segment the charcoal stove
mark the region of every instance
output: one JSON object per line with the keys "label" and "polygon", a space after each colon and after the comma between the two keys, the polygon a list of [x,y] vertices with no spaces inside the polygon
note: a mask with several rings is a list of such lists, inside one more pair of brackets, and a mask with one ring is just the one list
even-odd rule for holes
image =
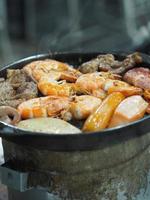
{"label": "charcoal stove", "polygon": [[[100,132],[95,132],[91,134],[76,134],[72,135],[68,133],[64,135],[36,133],[19,129],[1,122],[0,125],[0,135],[2,138],[5,162],[0,169],[2,183],[8,186],[9,200],[22,199],[52,200],[109,200],[123,200],[127,199],[136,200],[150,200],[150,161],[149,157],[150,149],[150,116],[145,117],[128,125],[105,130]],[[21,68],[26,64],[34,60],[50,58],[62,61],[77,66],[81,63],[96,57],[99,53],[66,53],[62,54],[50,54],[38,55],[23,59],[8,66],[0,71],[0,76],[6,76],[6,68]],[[150,57],[142,53],[143,61],[142,66],[150,66]],[[124,58],[125,54],[114,54],[119,59]]]}

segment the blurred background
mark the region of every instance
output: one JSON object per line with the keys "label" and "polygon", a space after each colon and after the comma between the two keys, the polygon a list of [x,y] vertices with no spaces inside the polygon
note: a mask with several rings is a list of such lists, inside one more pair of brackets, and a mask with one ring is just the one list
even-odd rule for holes
{"label": "blurred background", "polygon": [[0,66],[4,65],[21,58],[31,55],[46,52],[81,51],[79,52],[88,51],[133,51],[137,50],[148,53],[150,52],[150,0],[81,0],[41,0],[0,0]]}

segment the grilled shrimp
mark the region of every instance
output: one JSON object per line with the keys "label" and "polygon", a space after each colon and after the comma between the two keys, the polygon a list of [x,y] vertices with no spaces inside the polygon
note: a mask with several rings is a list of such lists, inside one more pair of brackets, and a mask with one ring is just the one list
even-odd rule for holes
{"label": "grilled shrimp", "polygon": [[47,96],[49,97],[44,97],[36,98],[26,101],[22,103],[18,106],[18,110],[21,115],[22,119],[34,118],[39,117],[46,117],[51,116],[55,117],[60,114],[61,111],[68,108],[70,100],[68,99],[70,98],[65,97],[51,96]]}
{"label": "grilled shrimp", "polygon": [[68,83],[65,81],[59,81],[53,80],[50,78],[46,76],[45,76],[37,83],[38,87],[38,88],[43,95],[48,96],[46,95],[66,96],[70,96],[74,94],[75,94],[75,83]]}
{"label": "grilled shrimp", "polygon": [[102,88],[103,83],[105,82],[106,78],[102,76],[99,76],[99,73],[87,73],[89,74],[84,74],[80,76],[77,80],[75,84],[76,84],[76,88],[77,92],[81,93],[86,94],[92,95],[103,99],[106,95],[103,89]]}
{"label": "grilled shrimp", "polygon": [[142,90],[141,88],[136,87],[132,86],[125,82],[124,81],[116,80],[107,79],[107,81],[106,79],[103,85],[103,89],[106,91],[107,91],[108,94],[111,94],[113,92],[120,92],[127,97],[129,96],[136,95],[141,95],[143,91]]}
{"label": "grilled shrimp", "polygon": [[75,82],[76,80],[81,74],[82,73],[75,69],[74,69],[70,66],[68,64],[57,61],[56,60],[46,59],[47,60],[34,61],[25,66],[23,69],[29,76],[37,82],[41,81],[40,80],[43,76],[47,76],[53,80],[59,80],[61,79],[66,80],[70,82]]}
{"label": "grilled shrimp", "polygon": [[60,114],[62,114],[62,118],[66,120],[67,121],[69,121],[71,118],[79,120],[85,119],[96,109],[99,107],[102,101],[101,99],[93,96],[87,95],[82,95],[80,96],[75,96],[70,104],[69,109],[65,111],[65,110]]}
{"label": "grilled shrimp", "polygon": [[70,107],[70,112],[72,113],[73,117],[74,118],[79,120],[82,119],[86,119],[93,111],[99,107],[102,101],[100,98],[97,98],[93,96],[87,95],[82,95],[80,96],[76,96],[73,102],[71,102]]}
{"label": "grilled shrimp", "polygon": [[113,92],[120,92],[126,96],[128,96],[142,94],[142,89],[137,87],[132,86],[125,82],[119,80],[115,80],[116,78],[120,78],[110,73],[105,72],[95,73],[86,74],[82,75],[77,79],[76,84],[78,91],[79,91],[84,94],[90,94],[92,95],[100,98],[103,99],[109,94]]}
{"label": "grilled shrimp", "polygon": [[87,95],[84,95],[80,96],[76,96],[71,98],[65,97],[52,96],[44,97],[37,98],[30,100],[24,102],[18,106],[18,110],[21,115],[22,119],[34,118],[39,117],[46,117],[50,116],[51,117],[55,117],[59,116],[63,119],[67,121],[71,120],[72,118],[79,119],[86,119],[101,103],[101,99],[91,96]]}
{"label": "grilled shrimp", "polygon": [[[81,74],[82,73],[75,69],[74,69],[70,66],[64,63],[54,60],[53,60],[47,59],[49,60],[40,61],[36,61],[32,62],[24,67],[23,70],[31,77],[37,82],[38,86],[39,89],[42,94],[46,96],[49,95],[68,96],[72,95],[73,93],[74,86],[73,84],[65,83],[68,82],[73,83],[74,83]],[[63,81],[62,83],[61,80],[65,80],[66,82]]]}

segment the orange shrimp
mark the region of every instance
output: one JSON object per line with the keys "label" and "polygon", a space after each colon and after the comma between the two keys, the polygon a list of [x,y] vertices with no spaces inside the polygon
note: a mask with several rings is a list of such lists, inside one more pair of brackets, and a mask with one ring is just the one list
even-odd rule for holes
{"label": "orange shrimp", "polygon": [[70,100],[69,98],[65,97],[51,96],[47,96],[49,97],[43,97],[31,99],[22,103],[18,106],[18,110],[21,115],[22,119],[34,118],[39,117],[46,117],[51,116],[55,117],[60,114],[61,111],[68,108]]}
{"label": "orange shrimp", "polygon": [[34,61],[24,66],[23,69],[29,76],[33,78],[38,82],[41,77],[41,76],[46,74],[50,72],[48,71],[54,70],[52,71],[57,71],[59,72],[68,70],[68,65],[64,63],[59,62],[54,60],[48,59],[44,60],[40,60]]}
{"label": "orange shrimp", "polygon": [[39,89],[42,94],[46,96],[49,95],[68,96],[72,95],[73,93],[74,87],[75,89],[74,84],[70,84],[65,82],[59,82],[60,80],[64,80],[68,82],[74,83],[81,74],[78,70],[74,69],[70,66],[64,63],[54,60],[53,60],[47,59],[49,60],[40,61],[36,61],[32,62],[24,67],[23,70],[33,79],[37,82],[38,86]]}
{"label": "orange shrimp", "polygon": [[79,77],[76,82],[76,86],[77,92],[85,94],[90,94],[96,97],[103,99],[107,96],[107,94],[105,90],[105,83],[109,82],[106,80],[117,81],[113,79],[120,79],[120,76],[109,72],[96,72],[94,73],[90,73],[84,74]]}
{"label": "orange shrimp", "polygon": [[100,76],[99,77],[99,73],[87,73],[89,74],[84,74],[80,76],[77,80],[75,84],[76,84],[76,87],[77,93],[80,93],[92,95],[103,99],[106,95],[103,89],[102,90],[102,86],[106,79],[106,77]]}
{"label": "orange shrimp", "polygon": [[[80,96],[75,96],[71,102],[69,107],[68,110],[64,110],[61,114],[62,114],[62,118],[66,120],[67,121],[69,121],[71,118],[79,120],[84,119],[86,119],[94,110],[99,107],[102,101],[101,99],[93,96],[87,95],[82,95]],[[69,119],[68,117],[69,115]]]}
{"label": "orange shrimp", "polygon": [[53,82],[45,80],[42,81],[41,80],[38,84],[38,88],[42,94],[46,96],[49,95],[64,96],[70,96],[74,94],[75,92],[75,87],[74,83],[68,83],[59,81],[61,82]]}
{"label": "orange shrimp", "polygon": [[110,80],[119,79],[120,77],[120,76],[107,72],[94,72],[96,73],[91,73],[83,74],[77,79],[76,84],[80,90],[84,92],[88,91],[86,92],[92,92],[93,90],[102,89],[103,85],[105,82],[105,81],[109,79]]}
{"label": "orange shrimp", "polygon": [[22,103],[18,106],[18,110],[21,115],[22,119],[34,118],[39,117],[46,117],[50,116],[51,117],[55,117],[59,116],[63,119],[67,121],[71,120],[72,118],[79,119],[86,119],[101,103],[101,99],[91,96],[87,95],[84,95],[80,96],[76,96],[71,98],[54,96],[42,97],[29,100]]}
{"label": "orange shrimp", "polygon": [[79,119],[77,120],[85,119],[96,109],[99,107],[102,101],[100,98],[97,98],[93,96],[87,95],[82,95],[80,96],[75,96],[74,101],[70,103],[70,109],[69,109],[74,119]]}
{"label": "orange shrimp", "polygon": [[103,89],[106,91],[107,91],[108,94],[110,94],[114,92],[120,92],[127,97],[129,96],[136,95],[141,95],[142,93],[142,89],[137,87],[132,86],[125,82],[124,81],[116,80],[107,79],[107,81],[106,79],[103,85]]}
{"label": "orange shrimp", "polygon": [[68,64],[57,61],[55,60],[48,59],[44,60],[34,61],[25,66],[24,66],[23,70],[31,77],[37,82],[41,81],[40,80],[43,76],[47,76],[55,80],[59,80],[63,79],[68,81],[71,82],[75,82],[76,80],[81,74],[82,73],[75,69],[74,69],[69,65]]}
{"label": "orange shrimp", "polygon": [[105,98],[107,94],[109,94],[113,92],[120,92],[126,96],[128,96],[142,94],[142,89],[132,86],[125,82],[123,81],[117,80],[115,80],[120,78],[119,76],[115,76],[115,74],[113,74],[106,72],[100,72],[96,73],[91,73],[82,75],[77,79],[76,84],[78,89],[81,93],[88,94],[92,94],[92,95],[100,98],[103,99]]}
{"label": "orange shrimp", "polygon": [[144,90],[143,94],[144,98],[148,101],[150,101],[150,90]]}

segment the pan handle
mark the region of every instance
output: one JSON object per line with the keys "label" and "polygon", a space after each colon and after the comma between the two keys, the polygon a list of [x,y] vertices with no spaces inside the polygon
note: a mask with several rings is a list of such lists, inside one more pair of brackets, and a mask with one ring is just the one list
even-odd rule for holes
{"label": "pan handle", "polygon": [[28,180],[29,172],[20,172],[10,168],[8,163],[5,163],[0,166],[1,177],[1,181],[2,183],[3,184],[11,188],[12,189],[22,192],[24,192],[28,190],[32,189],[32,187],[28,187]]}

